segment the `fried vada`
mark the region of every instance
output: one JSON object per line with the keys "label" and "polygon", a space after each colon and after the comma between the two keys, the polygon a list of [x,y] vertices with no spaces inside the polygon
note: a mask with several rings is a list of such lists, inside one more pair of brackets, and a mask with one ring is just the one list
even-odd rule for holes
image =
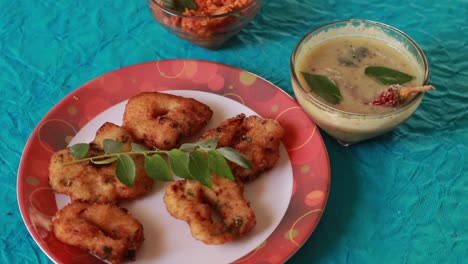
{"label": "fried vada", "polygon": [[[130,187],[125,185],[119,181],[115,174],[115,162],[110,164],[98,165],[88,162],[82,162],[65,165],[65,163],[73,161],[69,148],[58,151],[52,155],[49,167],[49,184],[55,192],[69,195],[72,200],[76,200],[94,203],[116,203],[122,200],[129,200],[134,199],[143,195],[153,188],[153,180],[146,173],[144,167],[144,157],[140,155],[133,155],[136,171],[136,176],[134,186]],[[104,139],[111,139],[116,140],[124,144],[123,151],[128,151],[132,148],[130,144],[134,141],[131,135],[123,128],[111,123],[107,122],[98,129],[95,139],[91,144],[87,156],[90,157],[104,154],[103,145]]]}
{"label": "fried vada", "polygon": [[231,147],[244,156],[252,165],[253,169],[247,169],[233,163],[230,163],[231,170],[238,181],[245,183],[255,180],[261,173],[270,169],[275,165],[279,158],[279,147],[284,134],[284,130],[278,122],[272,119],[268,119],[253,115],[248,117],[244,114],[240,114],[224,121],[217,127],[206,131],[198,141],[203,141],[211,139],[218,139],[218,147]]}
{"label": "fried vada", "polygon": [[217,245],[226,243],[248,232],[255,226],[256,222],[255,214],[247,201],[244,199],[242,186],[235,181],[222,178],[212,174],[212,189],[206,187],[194,180],[181,180],[167,184],[164,198],[164,202],[169,213],[176,218],[185,221],[189,224],[191,233],[194,238],[208,245]]}
{"label": "fried vada", "polygon": [[53,232],[57,238],[64,243],[84,249],[108,263],[117,264],[125,260],[134,260],[137,252],[144,240],[143,227],[140,222],[124,209],[112,204],[93,204],[78,202],[72,202],[57,212],[52,219]]}
{"label": "fried vada", "polygon": [[194,99],[158,92],[143,92],[131,98],[126,105],[123,120],[123,126],[140,142],[151,148],[155,148],[163,150],[169,150],[178,147],[182,138],[192,136],[203,128],[211,118],[213,114],[212,110],[206,105]]}

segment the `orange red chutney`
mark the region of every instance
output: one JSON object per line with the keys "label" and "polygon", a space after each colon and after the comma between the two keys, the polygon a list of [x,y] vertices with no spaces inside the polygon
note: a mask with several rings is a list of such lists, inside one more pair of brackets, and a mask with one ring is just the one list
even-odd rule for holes
{"label": "orange red chutney", "polygon": [[[244,7],[254,0],[194,0],[197,9],[191,10],[187,8],[182,12],[182,16],[171,16],[167,14],[163,14],[162,22],[173,28],[176,28],[184,33],[202,38],[212,36],[216,34],[221,34],[240,19],[239,14],[237,14],[222,16],[223,15]],[[160,0],[156,0],[159,4],[164,6],[164,1]],[[153,8],[153,15],[157,18],[158,14]]]}

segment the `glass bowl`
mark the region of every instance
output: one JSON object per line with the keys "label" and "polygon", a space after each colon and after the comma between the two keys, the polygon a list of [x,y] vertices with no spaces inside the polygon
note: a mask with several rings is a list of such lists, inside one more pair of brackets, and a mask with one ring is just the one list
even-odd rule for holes
{"label": "glass bowl", "polygon": [[169,8],[163,2],[174,0],[146,0],[156,21],[173,34],[194,44],[205,48],[214,50],[219,48],[229,39],[234,36],[244,28],[254,19],[261,9],[261,0],[245,0],[245,5],[226,13],[222,11],[222,8],[217,11],[213,11],[211,15],[187,15]]}
{"label": "glass bowl", "polygon": [[314,59],[306,56],[310,50],[323,42],[337,37],[348,36],[355,36],[372,38],[384,42],[394,48],[398,49],[413,65],[416,72],[415,81],[417,85],[426,85],[428,81],[429,71],[427,60],[422,50],[409,36],[397,29],[382,23],[366,20],[351,19],[328,23],[312,30],[301,39],[293,50],[290,60],[291,81],[294,93],[300,105],[320,128],[344,145],[348,145],[386,133],[406,121],[416,110],[422,101],[423,93],[418,93],[401,105],[382,113],[359,113],[341,110],[330,104],[325,103],[316,96],[300,76],[298,69],[304,59]]}

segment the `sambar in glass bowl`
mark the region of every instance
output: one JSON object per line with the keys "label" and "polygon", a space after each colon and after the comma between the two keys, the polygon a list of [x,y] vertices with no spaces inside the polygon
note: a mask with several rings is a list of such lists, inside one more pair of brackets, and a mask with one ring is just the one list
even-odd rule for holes
{"label": "sambar in glass bowl", "polygon": [[319,127],[344,145],[348,145],[386,133],[406,121],[417,109],[423,99],[423,92],[415,93],[396,104],[389,105],[376,103],[378,98],[390,87],[416,87],[428,84],[429,70],[427,60],[423,52],[416,42],[400,30],[379,22],[364,20],[352,19],[329,23],[312,30],[301,39],[294,49],[290,60],[291,80],[294,93],[300,105]]}

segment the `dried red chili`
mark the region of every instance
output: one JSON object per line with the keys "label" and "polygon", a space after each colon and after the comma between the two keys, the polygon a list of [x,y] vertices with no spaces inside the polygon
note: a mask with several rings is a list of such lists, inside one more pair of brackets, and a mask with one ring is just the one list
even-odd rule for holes
{"label": "dried red chili", "polygon": [[391,85],[384,91],[380,94],[371,102],[368,104],[377,105],[381,105],[395,107],[400,104],[404,102],[408,97],[415,93],[422,92],[436,89],[430,85],[415,87],[404,87],[400,85]]}

